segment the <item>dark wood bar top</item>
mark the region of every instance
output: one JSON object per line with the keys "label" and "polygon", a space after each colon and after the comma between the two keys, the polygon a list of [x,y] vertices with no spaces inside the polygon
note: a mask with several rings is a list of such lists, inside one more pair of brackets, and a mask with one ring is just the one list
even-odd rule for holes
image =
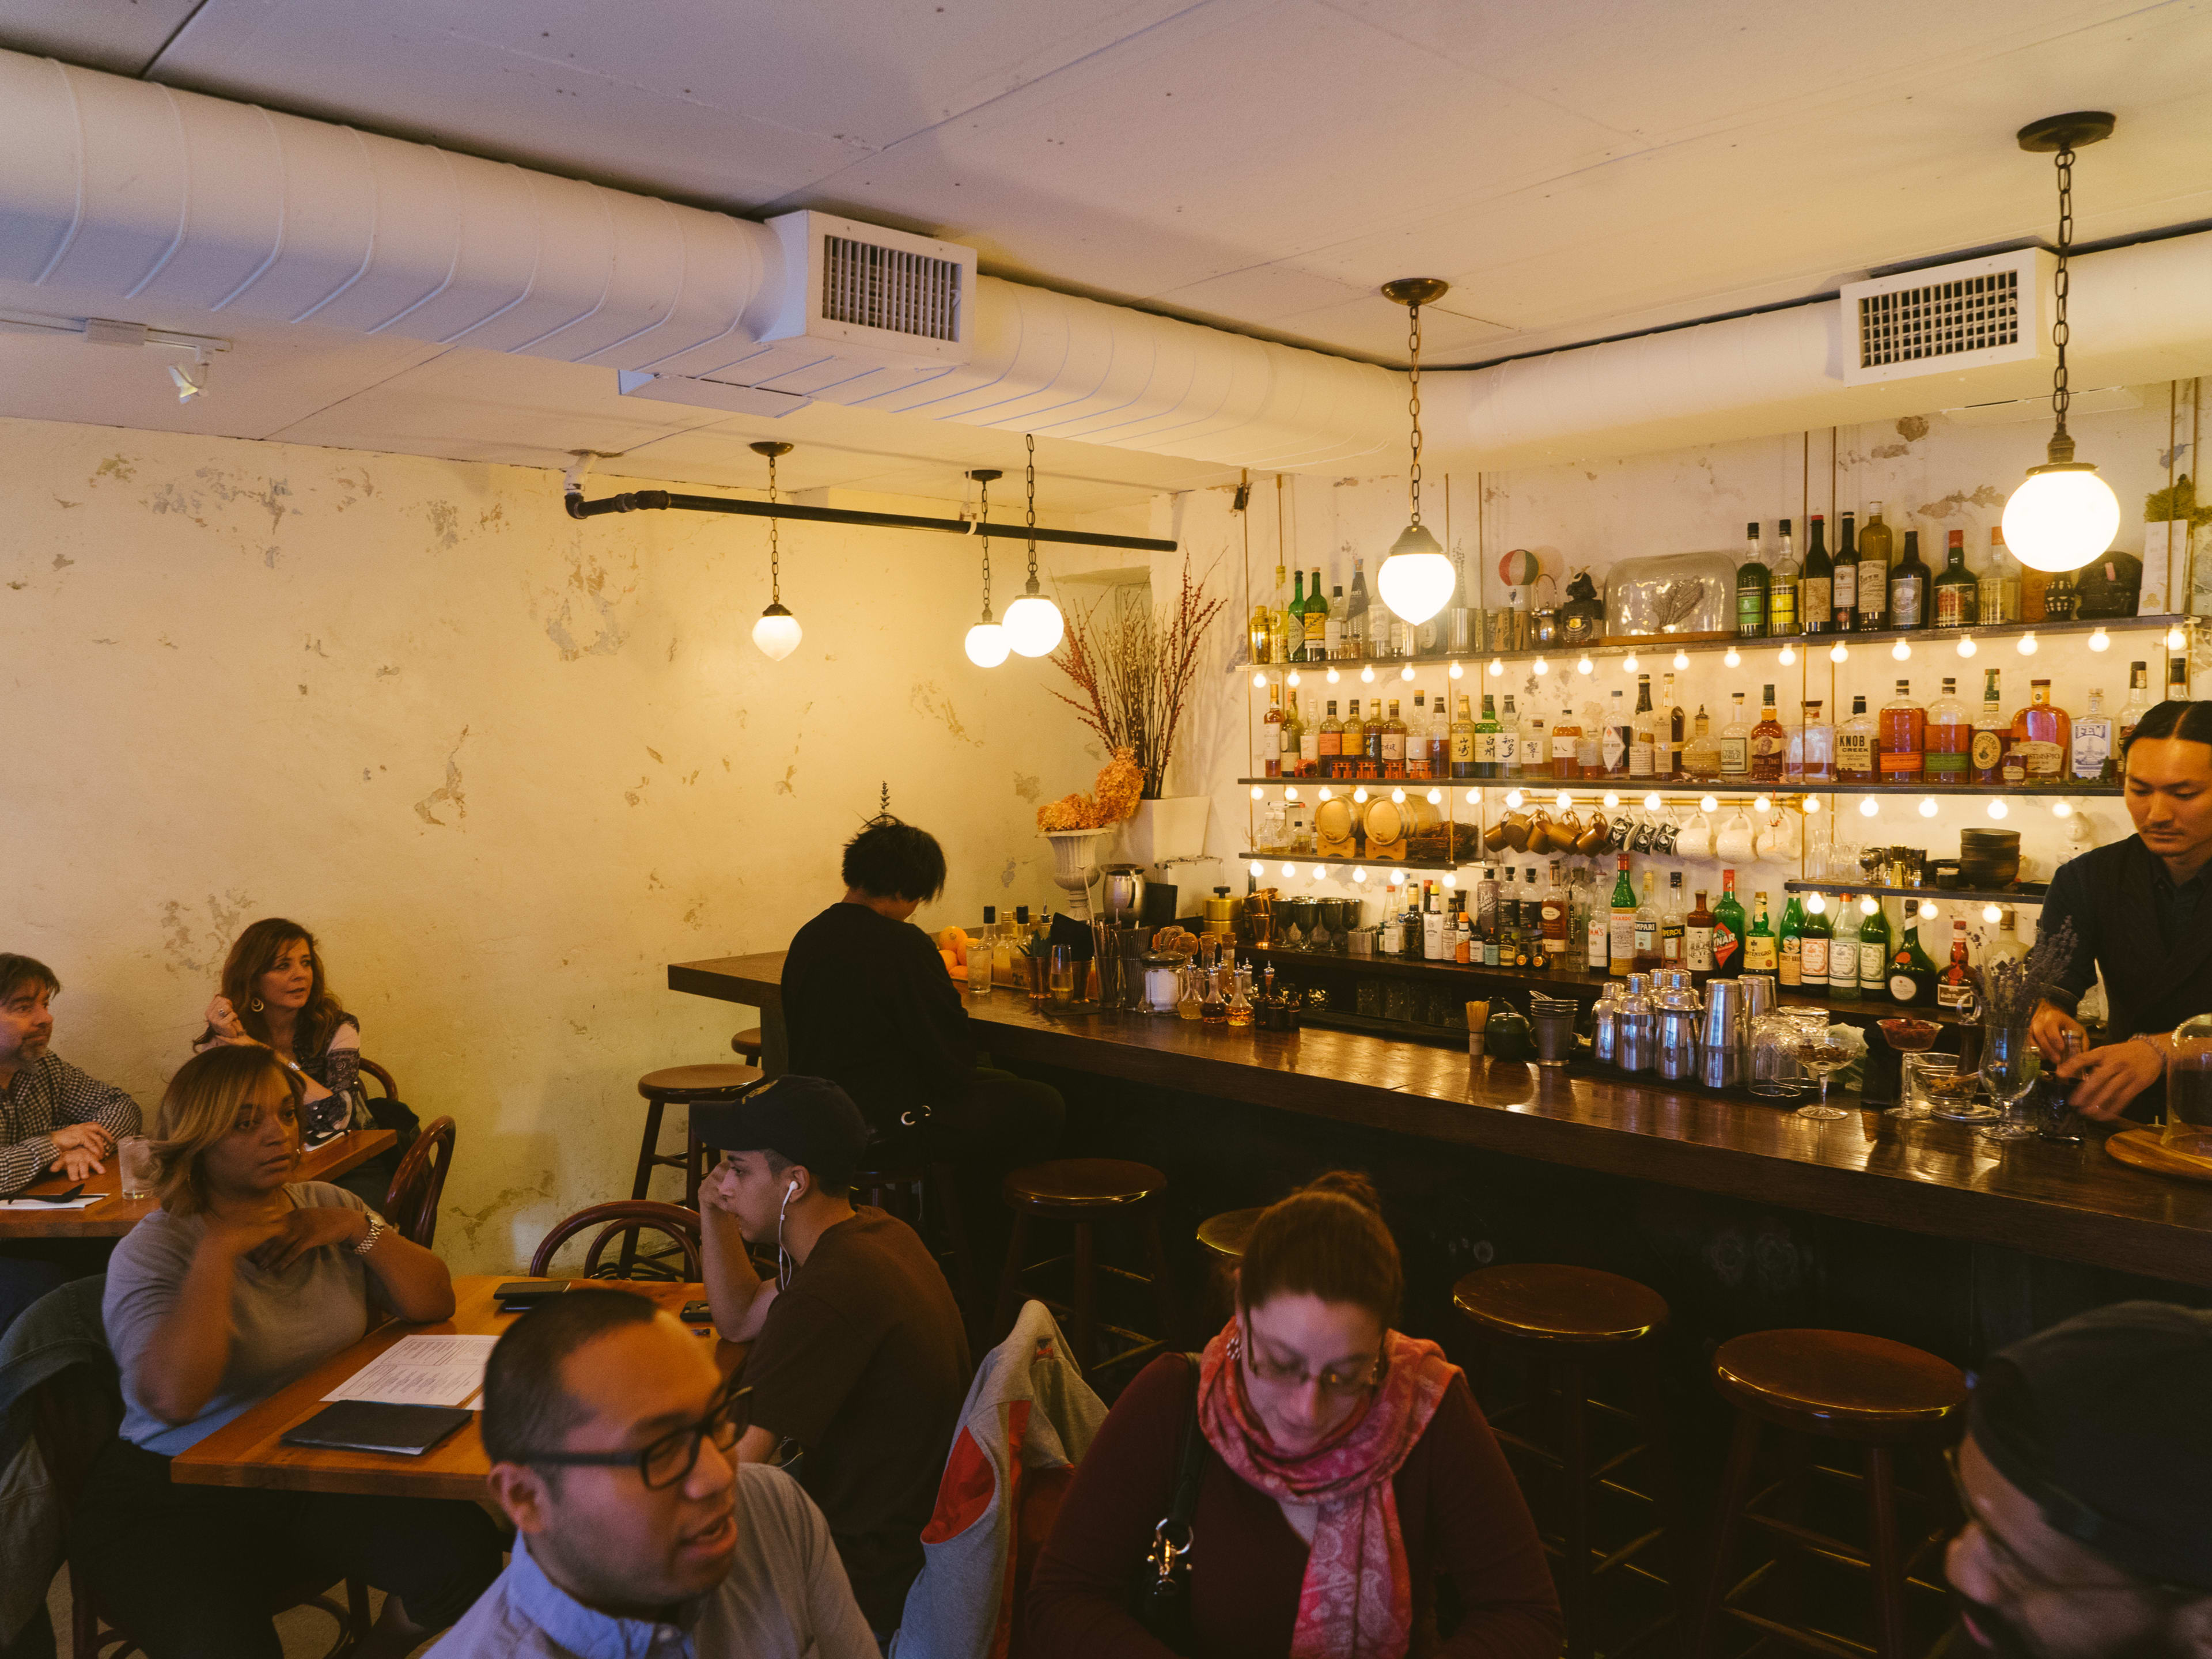
{"label": "dark wood bar top", "polygon": [[[1911,1232],[1983,1243],[2201,1285],[2212,1285],[2212,1188],[2168,1181],[2119,1164],[2094,1133],[2078,1148],[2034,1139],[2003,1144],[1977,1139],[1964,1125],[1899,1121],[1869,1110],[1826,1122],[1795,1117],[1789,1110],[1577,1073],[1546,1074],[1531,1063],[1471,1060],[1462,1052],[1349,1031],[1310,1029],[1289,1035],[1128,1013],[1054,1012],[1003,986],[967,1000],[979,1042],[999,1064],[1029,1062],[1259,1105],[1684,1188],[1721,1194]],[[781,952],[671,964],[670,988],[771,1011],[779,1006]]]}

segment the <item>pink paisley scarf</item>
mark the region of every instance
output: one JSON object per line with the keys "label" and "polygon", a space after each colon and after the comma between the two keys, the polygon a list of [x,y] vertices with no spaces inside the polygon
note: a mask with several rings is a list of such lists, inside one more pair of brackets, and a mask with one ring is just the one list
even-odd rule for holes
{"label": "pink paisley scarf", "polygon": [[1411,1581],[1395,1503],[1393,1479],[1428,1425],[1451,1379],[1460,1374],[1437,1345],[1390,1331],[1386,1337],[1388,1372],[1364,1409],[1316,1450],[1297,1457],[1279,1453],[1248,1401],[1229,1346],[1239,1329],[1233,1319],[1203,1352],[1198,1389],[1199,1421],[1209,1443],[1242,1480],[1277,1501],[1316,1507],[1317,1516],[1290,1650],[1291,1659],[1399,1659],[1410,1644],[1413,1618]]}

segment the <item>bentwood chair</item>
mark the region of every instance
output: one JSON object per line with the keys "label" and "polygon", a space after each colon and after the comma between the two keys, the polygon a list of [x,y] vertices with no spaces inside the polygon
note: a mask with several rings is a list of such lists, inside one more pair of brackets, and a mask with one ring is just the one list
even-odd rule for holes
{"label": "bentwood chair", "polygon": [[402,1158],[387,1192],[383,1212],[387,1220],[410,1242],[428,1249],[434,1241],[441,1196],[453,1153],[456,1131],[454,1119],[444,1115],[424,1127]]}
{"label": "bentwood chair", "polygon": [[358,1070],[363,1077],[374,1079],[380,1085],[385,1098],[396,1101],[401,1098],[400,1092],[392,1074],[380,1064],[363,1056],[358,1061]]}
{"label": "bentwood chair", "polygon": [[[562,1244],[594,1225],[601,1229],[586,1247],[582,1276],[592,1279],[627,1279],[634,1276],[695,1283],[703,1277],[700,1218],[696,1211],[653,1200],[627,1200],[594,1205],[565,1218],[546,1234],[532,1259],[529,1273],[532,1278],[544,1278]],[[684,1265],[682,1274],[672,1273],[659,1265],[659,1258],[635,1256],[637,1237],[641,1231],[659,1232],[674,1241]],[[623,1241],[623,1262],[603,1267],[601,1260],[610,1243],[618,1237]]]}

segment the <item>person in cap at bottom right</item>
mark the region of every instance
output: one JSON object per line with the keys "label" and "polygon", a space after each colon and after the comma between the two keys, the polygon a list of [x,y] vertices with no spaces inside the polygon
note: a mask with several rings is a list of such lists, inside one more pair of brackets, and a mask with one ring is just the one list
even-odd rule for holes
{"label": "person in cap at bottom right", "polygon": [[1967,1635],[1999,1659],[2150,1659],[2212,1654],[2212,1313],[2154,1302],[2129,1302],[2076,1316],[2000,1351],[1974,1382],[1967,1436],[1954,1454],[1954,1479],[1967,1522],[1948,1547],[1946,1565]]}

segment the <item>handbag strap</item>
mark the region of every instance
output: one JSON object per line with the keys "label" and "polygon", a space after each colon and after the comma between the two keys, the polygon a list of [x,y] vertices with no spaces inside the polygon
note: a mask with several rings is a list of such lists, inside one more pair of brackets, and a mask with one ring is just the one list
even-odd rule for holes
{"label": "handbag strap", "polygon": [[1198,1388],[1202,1355],[1185,1353],[1192,1383],[1190,1407],[1182,1427],[1177,1457],[1176,1474],[1168,1514],[1156,1525],[1154,1541],[1148,1558],[1162,1583],[1172,1580],[1190,1553],[1194,1542],[1192,1528],[1208,1445],[1199,1423]]}

